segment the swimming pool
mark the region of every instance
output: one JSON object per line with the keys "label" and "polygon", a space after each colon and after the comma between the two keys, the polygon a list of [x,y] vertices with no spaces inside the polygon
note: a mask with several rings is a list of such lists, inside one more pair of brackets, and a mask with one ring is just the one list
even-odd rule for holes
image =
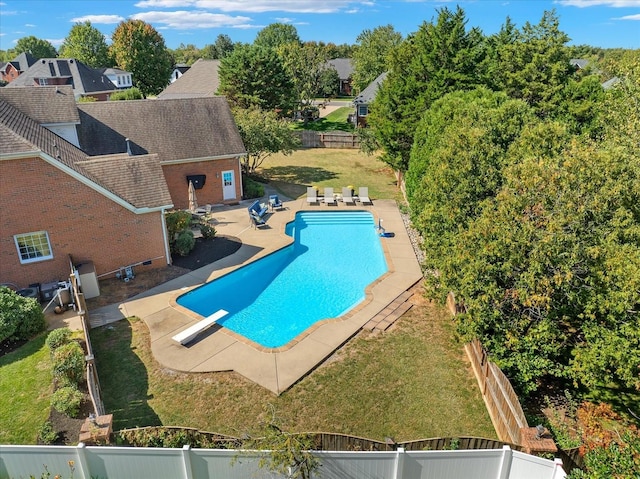
{"label": "swimming pool", "polygon": [[305,212],[297,213],[294,221],[288,223],[285,232],[295,240],[292,244],[252,263],[180,296],[176,303],[205,317],[222,308],[230,313],[217,323],[265,347],[274,348],[283,346],[320,320],[341,316],[365,299],[365,288],[388,270],[384,254],[372,214],[366,211],[332,212]]}

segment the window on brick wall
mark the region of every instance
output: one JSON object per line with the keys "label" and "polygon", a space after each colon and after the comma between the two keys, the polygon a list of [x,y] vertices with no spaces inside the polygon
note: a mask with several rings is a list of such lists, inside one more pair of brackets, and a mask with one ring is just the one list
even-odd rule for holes
{"label": "window on brick wall", "polygon": [[20,258],[20,262],[23,264],[36,262],[53,258],[50,242],[46,230],[37,232],[15,235],[14,238],[15,242]]}

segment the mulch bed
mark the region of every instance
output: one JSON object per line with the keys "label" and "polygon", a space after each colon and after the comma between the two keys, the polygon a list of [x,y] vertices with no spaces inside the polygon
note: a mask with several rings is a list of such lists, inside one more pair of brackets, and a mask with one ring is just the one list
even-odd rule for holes
{"label": "mulch bed", "polygon": [[218,236],[207,240],[197,237],[194,249],[186,256],[172,255],[173,266],[181,267],[190,270],[194,270],[223,258],[236,252],[242,245],[241,239],[230,236]]}

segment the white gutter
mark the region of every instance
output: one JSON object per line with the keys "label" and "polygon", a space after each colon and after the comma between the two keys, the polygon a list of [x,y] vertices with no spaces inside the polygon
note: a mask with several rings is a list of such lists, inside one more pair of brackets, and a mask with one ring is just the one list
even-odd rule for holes
{"label": "white gutter", "polygon": [[168,233],[166,224],[165,211],[164,207],[161,211],[162,223],[163,236],[163,240],[165,248],[165,252],[167,265],[171,265],[171,260],[170,249],[168,239]]}
{"label": "white gutter", "polygon": [[223,155],[195,158],[180,159],[170,160],[165,160],[160,162],[161,165],[168,165],[190,163],[206,161],[233,158],[239,156],[246,156],[247,152],[240,152],[238,153],[232,153]]}

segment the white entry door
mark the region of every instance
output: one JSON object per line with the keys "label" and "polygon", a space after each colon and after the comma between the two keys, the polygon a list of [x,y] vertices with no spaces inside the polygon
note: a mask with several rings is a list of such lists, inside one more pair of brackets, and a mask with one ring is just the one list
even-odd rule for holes
{"label": "white entry door", "polygon": [[223,196],[224,200],[236,199],[235,177],[233,169],[228,171],[222,171]]}

